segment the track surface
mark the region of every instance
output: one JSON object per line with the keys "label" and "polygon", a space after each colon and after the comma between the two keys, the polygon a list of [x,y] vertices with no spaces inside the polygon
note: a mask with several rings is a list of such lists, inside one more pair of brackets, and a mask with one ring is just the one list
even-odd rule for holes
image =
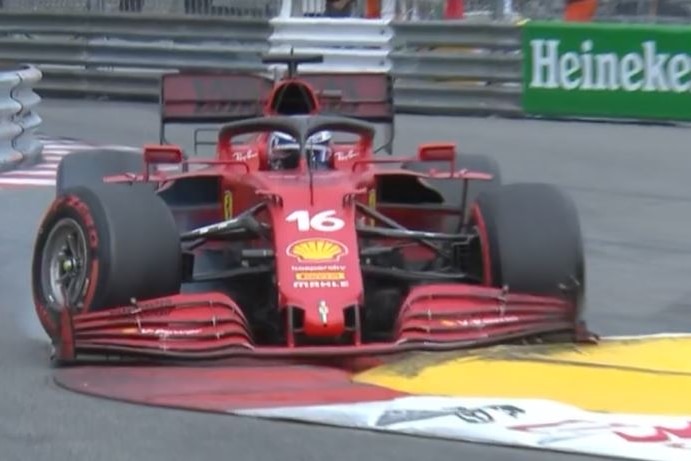
{"label": "track surface", "polygon": [[[691,201],[687,179],[691,171],[691,130],[676,128],[558,122],[402,117],[398,122],[397,150],[413,150],[418,141],[431,140],[456,140],[463,151],[493,154],[500,160],[507,181],[542,180],[562,185],[574,196],[580,209],[587,244],[590,323],[600,334],[632,334],[674,331],[691,332],[691,307],[689,300],[691,272]],[[235,461],[354,460],[406,461],[463,459],[481,461],[584,461],[594,458],[406,437],[133,406],[90,398],[57,389],[51,380],[45,339],[33,316],[29,287],[30,258],[36,226],[54,191],[50,187],[24,190],[0,190],[0,257],[0,319],[0,381],[0,443],[3,461],[48,460],[90,461],[228,459]],[[157,106],[61,101],[44,101],[41,111],[46,135],[73,137],[96,143],[136,145],[157,140]],[[175,135],[170,141],[186,139]]]}

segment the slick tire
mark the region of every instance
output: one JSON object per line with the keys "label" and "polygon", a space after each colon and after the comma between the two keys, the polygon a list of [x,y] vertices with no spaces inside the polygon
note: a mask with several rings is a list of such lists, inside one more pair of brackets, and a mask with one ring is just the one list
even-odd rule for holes
{"label": "slick tire", "polygon": [[[141,173],[144,169],[144,162],[143,157],[140,153],[114,150],[90,150],[70,154],[64,157],[58,166],[56,178],[56,196],[62,195],[64,191],[73,187],[98,185],[103,183],[103,177],[128,173]],[[141,184],[136,184],[135,188],[154,188],[152,184]]]}
{"label": "slick tire", "polygon": [[[496,190],[502,185],[501,170],[499,164],[495,159],[489,156],[477,154],[459,154],[456,158],[455,170],[465,169],[493,175],[493,179],[488,181],[473,180],[468,183],[466,216],[470,218],[470,211],[479,194]],[[458,180],[442,179],[424,179],[427,183],[441,194],[444,200],[444,204],[461,208],[463,199],[463,182]],[[426,172],[433,168],[439,171],[449,170],[449,162],[409,162],[402,165],[403,169],[419,172]],[[459,223],[457,219],[447,219],[442,230],[446,232],[456,232]]]}
{"label": "slick tire", "polygon": [[505,185],[494,191],[481,194],[472,210],[472,222],[477,228],[480,238],[485,280],[486,285],[497,287],[508,286],[510,291],[547,296],[563,295],[565,287],[571,289],[572,296],[582,298],[585,286],[585,271],[583,241],[577,209],[572,199],[553,185],[534,183]]}
{"label": "slick tire", "polygon": [[[140,300],[176,294],[180,292],[182,273],[182,258],[179,234],[172,213],[162,200],[152,192],[111,184],[101,184],[89,187],[82,186],[66,189],[53,203],[43,218],[35,241],[32,268],[32,290],[37,313],[46,332],[52,337],[55,333],[60,310],[66,307],[76,313],[93,311],[130,304],[132,298]],[[59,301],[64,291],[57,288],[56,277],[71,274],[73,292],[69,293],[70,302]]]}

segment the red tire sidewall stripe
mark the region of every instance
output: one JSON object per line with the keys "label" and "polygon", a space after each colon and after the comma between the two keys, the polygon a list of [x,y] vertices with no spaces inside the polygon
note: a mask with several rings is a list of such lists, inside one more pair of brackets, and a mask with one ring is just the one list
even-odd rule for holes
{"label": "red tire sidewall stripe", "polygon": [[475,223],[480,239],[483,279],[483,285],[489,287],[493,286],[493,280],[491,259],[488,234],[485,221],[480,208],[476,202],[472,208],[472,218]]}
{"label": "red tire sidewall stripe", "polygon": [[43,327],[52,338],[59,336],[59,313],[50,309],[47,305],[40,288],[40,262],[48,234],[56,221],[65,217],[73,217],[82,226],[87,238],[89,272],[88,272],[86,289],[83,299],[84,306],[81,312],[87,312],[91,310],[99,280],[100,272],[100,261],[98,253],[99,238],[91,211],[87,203],[79,196],[70,194],[62,196],[56,199],[45,214],[37,235],[35,249],[32,287],[36,312]]}

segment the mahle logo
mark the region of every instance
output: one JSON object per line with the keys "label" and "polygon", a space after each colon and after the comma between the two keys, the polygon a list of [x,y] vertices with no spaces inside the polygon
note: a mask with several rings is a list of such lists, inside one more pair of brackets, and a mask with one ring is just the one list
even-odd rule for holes
{"label": "mahle logo", "polygon": [[585,40],[580,45],[580,52],[560,50],[561,40],[555,39],[533,39],[530,43],[532,54],[532,74],[530,82],[530,88],[607,91],[620,90],[631,92],[639,91],[648,92],[674,92],[679,93],[691,91],[691,82],[689,76],[691,69],[691,57],[684,53],[673,54],[667,53],[658,53],[656,41],[646,41],[641,44],[641,52],[632,52],[620,56],[614,52],[593,54],[594,44],[592,40]]}

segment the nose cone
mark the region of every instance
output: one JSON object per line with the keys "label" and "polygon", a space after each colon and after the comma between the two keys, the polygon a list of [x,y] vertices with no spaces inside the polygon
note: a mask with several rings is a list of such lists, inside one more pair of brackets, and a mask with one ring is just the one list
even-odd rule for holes
{"label": "nose cone", "polygon": [[346,310],[360,304],[363,291],[357,237],[355,226],[355,207],[343,198],[354,191],[343,172],[325,172],[314,175],[313,193],[311,192],[307,178],[294,178],[275,187],[282,200],[269,208],[274,228],[274,243],[276,251],[276,273],[279,292],[279,306],[291,306],[299,310],[300,325],[295,325],[308,337],[331,337],[335,339],[343,335],[346,328]]}

